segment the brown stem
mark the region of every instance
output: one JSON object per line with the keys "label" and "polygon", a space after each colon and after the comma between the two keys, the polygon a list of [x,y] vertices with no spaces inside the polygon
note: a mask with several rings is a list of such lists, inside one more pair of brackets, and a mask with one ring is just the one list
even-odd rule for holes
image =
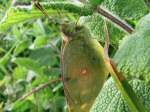
{"label": "brown stem", "polygon": [[134,30],[132,27],[120,19],[116,17],[109,12],[107,11],[103,8],[99,6],[97,8],[97,12],[100,13],[100,14],[108,19],[119,26],[127,32],[130,33],[132,33]]}
{"label": "brown stem", "polygon": [[18,99],[19,101],[23,100],[27,97],[43,89],[44,88],[45,88],[50,84],[54,83],[58,81],[61,81],[61,79],[53,79],[55,80],[51,80],[44,84],[39,85],[38,87],[34,88],[28,93],[24,95],[20,98]]}

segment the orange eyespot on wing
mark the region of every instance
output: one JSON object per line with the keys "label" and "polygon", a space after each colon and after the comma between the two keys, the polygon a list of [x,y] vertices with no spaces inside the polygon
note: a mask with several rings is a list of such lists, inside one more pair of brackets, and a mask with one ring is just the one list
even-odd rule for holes
{"label": "orange eyespot on wing", "polygon": [[81,69],[81,73],[80,71],[81,76],[87,76],[88,74],[88,70],[85,68]]}

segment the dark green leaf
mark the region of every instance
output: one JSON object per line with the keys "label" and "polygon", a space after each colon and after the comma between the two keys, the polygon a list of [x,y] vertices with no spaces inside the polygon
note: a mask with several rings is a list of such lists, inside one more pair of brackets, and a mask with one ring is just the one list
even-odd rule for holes
{"label": "dark green leaf", "polygon": [[49,66],[53,65],[57,63],[57,57],[55,56],[60,55],[55,52],[56,50],[56,49],[52,47],[54,46],[51,47],[46,47],[40,48],[33,50],[32,51],[30,55],[30,59],[31,58],[35,60],[41,64],[42,65],[47,66],[45,65]]}
{"label": "dark green leaf", "polygon": [[13,61],[19,66],[24,67],[27,69],[32,70],[38,73],[39,74],[43,74],[42,68],[40,67],[42,67],[41,64],[40,64],[36,61],[32,59],[28,58],[17,58]]}

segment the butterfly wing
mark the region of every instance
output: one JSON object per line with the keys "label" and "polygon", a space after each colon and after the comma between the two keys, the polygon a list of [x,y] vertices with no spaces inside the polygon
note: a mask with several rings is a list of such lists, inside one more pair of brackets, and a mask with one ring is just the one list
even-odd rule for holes
{"label": "butterfly wing", "polygon": [[63,76],[65,93],[69,103],[70,111],[73,112],[88,112],[94,101],[96,97],[100,91],[107,76],[108,72],[105,65],[103,54],[103,49],[101,45],[94,39],[86,38],[83,38],[79,39],[75,39],[71,41],[68,42],[65,46],[62,53],[63,61],[62,65],[63,67]]}

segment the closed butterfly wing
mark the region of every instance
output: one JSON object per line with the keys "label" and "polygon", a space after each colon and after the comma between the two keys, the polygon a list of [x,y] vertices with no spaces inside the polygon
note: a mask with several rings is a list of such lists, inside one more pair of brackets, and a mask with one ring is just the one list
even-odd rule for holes
{"label": "closed butterfly wing", "polygon": [[62,65],[63,77],[65,93],[67,98],[70,110],[70,112],[89,112],[90,108],[101,89],[106,79],[108,73],[104,60],[104,51],[102,47],[96,39],[91,38],[91,36],[87,28],[79,26],[77,26],[74,24],[63,24],[62,29],[62,33],[64,41],[65,39],[65,44],[63,48],[62,55]]}

